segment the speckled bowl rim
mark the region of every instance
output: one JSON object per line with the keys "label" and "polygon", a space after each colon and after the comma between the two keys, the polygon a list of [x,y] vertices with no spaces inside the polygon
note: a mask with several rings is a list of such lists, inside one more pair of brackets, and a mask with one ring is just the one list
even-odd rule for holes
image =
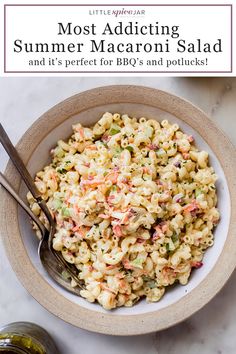
{"label": "speckled bowl rim", "polygon": [[[18,219],[17,205],[2,188],[0,192],[0,200],[1,214],[0,218],[1,232],[6,253],[14,271],[22,284],[35,299],[50,312],[67,322],[81,328],[100,333],[115,335],[134,335],[148,333],[165,329],[186,319],[205,305],[218,293],[232,273],[236,265],[236,198],[232,198],[236,193],[236,169],[231,167],[236,167],[236,149],[230,141],[224,134],[207,116],[204,112],[186,100],[163,91],[147,87],[130,85],[116,85],[100,87],[80,93],[61,102],[42,115],[26,132],[17,145],[17,149],[26,164],[36,147],[48,133],[65,120],[76,113],[104,104],[119,103],[139,103],[159,108],[176,116],[197,131],[212,149],[219,161],[226,177],[231,198],[231,210],[229,230],[223,249],[214,267],[203,281],[188,294],[175,303],[164,308],[153,312],[133,315],[114,315],[110,313],[102,313],[90,310],[72,302],[56,291],[39,273],[30,260],[20,234]],[[19,191],[21,179],[10,161],[4,174],[18,192]]]}

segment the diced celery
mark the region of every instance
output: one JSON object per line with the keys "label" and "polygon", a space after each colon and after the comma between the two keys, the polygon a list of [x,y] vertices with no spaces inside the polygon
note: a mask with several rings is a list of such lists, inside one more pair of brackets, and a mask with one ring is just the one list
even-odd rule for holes
{"label": "diced celery", "polygon": [[169,250],[172,251],[175,249],[175,246],[171,238],[169,241]]}
{"label": "diced celery", "polygon": [[171,239],[167,242],[169,243],[166,243],[165,247],[166,246],[167,253],[168,252],[173,251],[175,248],[175,246],[172,240]]}
{"label": "diced celery", "polygon": [[155,281],[153,280],[148,282],[147,283],[146,285],[151,289],[155,288],[156,286],[157,288],[157,285]]}
{"label": "diced celery", "polygon": [[143,264],[143,259],[141,258],[137,258],[131,262],[130,263],[131,265],[137,268],[143,269],[142,262]]}
{"label": "diced celery", "polygon": [[112,185],[111,189],[109,189],[113,192],[117,191],[118,187],[116,185]]}
{"label": "diced celery", "polygon": [[63,158],[65,154],[65,152],[61,147],[57,146],[54,151],[54,156],[58,157],[59,158]]}
{"label": "diced celery", "polygon": [[133,150],[134,150],[132,146],[128,146],[124,149],[126,149],[131,152],[133,152]]}
{"label": "diced celery", "polygon": [[173,243],[176,243],[174,242],[178,241],[178,237],[177,233],[173,233],[173,235],[171,237]]}
{"label": "diced celery", "polygon": [[151,126],[147,126],[145,129],[144,133],[146,137],[147,136],[149,138],[152,136],[153,132],[153,128]]}
{"label": "diced celery", "polygon": [[63,272],[61,274],[62,278],[66,280],[68,280],[70,278],[70,274],[65,270],[63,270]]}
{"label": "diced celery", "polygon": [[120,132],[121,129],[120,126],[119,126],[116,124],[111,124],[110,130],[109,131],[109,135],[115,135]]}
{"label": "diced celery", "polygon": [[162,148],[160,148],[160,149],[156,151],[157,156],[160,157],[167,155],[166,154],[165,150]]}
{"label": "diced celery", "polygon": [[70,217],[70,209],[65,207],[64,206],[61,210],[63,216],[68,217]]}
{"label": "diced celery", "polygon": [[53,200],[53,201],[52,205],[53,203],[53,208],[56,210],[60,209],[62,206],[62,201],[58,199]]}
{"label": "diced celery", "polygon": [[199,188],[198,187],[195,191],[195,196],[197,197],[201,194],[203,194],[203,191]]}
{"label": "diced celery", "polygon": [[114,157],[118,157],[118,156],[123,150],[123,148],[122,148],[118,146],[113,149],[112,150],[113,155]]}

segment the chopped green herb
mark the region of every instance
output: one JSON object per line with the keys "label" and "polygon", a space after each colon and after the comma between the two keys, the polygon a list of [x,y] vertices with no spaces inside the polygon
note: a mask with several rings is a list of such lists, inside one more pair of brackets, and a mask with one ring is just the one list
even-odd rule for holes
{"label": "chopped green herb", "polygon": [[65,174],[67,171],[67,170],[63,168],[59,168],[58,167],[57,172],[61,174]]}

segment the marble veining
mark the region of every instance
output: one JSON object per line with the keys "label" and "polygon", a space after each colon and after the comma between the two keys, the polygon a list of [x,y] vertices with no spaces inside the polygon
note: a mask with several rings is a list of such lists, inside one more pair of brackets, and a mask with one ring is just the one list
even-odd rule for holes
{"label": "marble veining", "polygon": [[[182,323],[166,330],[148,335],[128,337],[114,337],[88,332],[69,325],[48,312],[29,295],[17,279],[0,244],[0,326],[10,322],[23,320],[35,322],[44,327],[52,334],[63,354],[159,354],[222,354],[236,354],[236,307],[235,303],[236,295],[236,271],[225,286],[213,300],[197,313]],[[149,77],[129,78],[107,77],[83,78],[42,78],[0,78],[0,104],[1,122],[8,132],[13,142],[16,143],[29,126],[44,112],[60,101],[74,94],[94,87],[112,84],[135,84],[153,87],[171,92],[189,100],[206,112],[236,144],[236,121],[235,117],[236,105],[236,78],[182,78],[153,78]],[[0,146],[0,167],[3,171],[7,161],[7,157],[4,151]]]}

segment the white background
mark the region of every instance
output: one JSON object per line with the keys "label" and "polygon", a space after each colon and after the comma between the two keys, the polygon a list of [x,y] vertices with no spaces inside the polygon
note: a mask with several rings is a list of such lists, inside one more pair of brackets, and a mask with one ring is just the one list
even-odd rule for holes
{"label": "white background", "polygon": [[[154,72],[152,71],[183,72],[206,72],[210,75],[209,71],[230,71],[230,7],[199,6],[193,7],[163,7],[145,7],[146,14],[142,17],[123,16],[119,17],[99,15],[89,15],[89,10],[102,9],[115,9],[111,6],[105,7],[98,6],[88,7],[61,7],[7,7],[6,36],[7,49],[6,54],[6,71],[70,71],[74,72],[83,71],[121,71],[123,75],[128,71],[136,72],[145,71]],[[100,36],[108,20],[113,25],[121,20],[125,23],[132,21],[138,21],[142,24],[159,22],[159,25],[179,25],[179,38],[173,39],[169,36]],[[125,43],[144,42],[164,42],[168,37],[171,53],[123,53],[118,54],[112,53],[90,53],[91,46],[88,40],[95,39],[98,43],[101,38],[116,44],[121,42]],[[24,42],[35,42],[46,43],[58,42],[70,43],[85,42],[83,53],[14,53],[13,48],[14,39],[20,39]],[[185,39],[187,43],[196,43],[196,38],[201,38],[202,43],[207,42],[214,44],[218,38],[222,38],[222,53],[176,53],[178,39]],[[71,22],[75,25],[85,26],[94,22],[97,26],[97,36],[66,35],[58,36],[58,22],[66,23]],[[193,66],[171,65],[168,69],[165,64],[167,59],[172,60],[180,59],[189,60],[196,59],[207,61],[207,65],[199,66]],[[71,65],[65,69],[64,60],[82,59],[97,59],[98,66],[81,66]],[[140,66],[138,61],[134,68],[130,65],[124,66],[116,66],[116,57],[122,58],[124,57],[144,60],[144,65]],[[159,59],[164,57],[164,65],[160,67],[145,65],[147,59]],[[41,60],[45,58],[45,65],[36,67],[29,66],[28,62],[30,58]],[[63,66],[48,66],[48,57],[52,58],[63,59]],[[113,59],[113,66],[100,66],[100,58]],[[171,1],[175,4],[186,2],[184,1]],[[142,7],[133,6],[129,8],[145,9]],[[208,0],[208,4],[214,3]]]}

